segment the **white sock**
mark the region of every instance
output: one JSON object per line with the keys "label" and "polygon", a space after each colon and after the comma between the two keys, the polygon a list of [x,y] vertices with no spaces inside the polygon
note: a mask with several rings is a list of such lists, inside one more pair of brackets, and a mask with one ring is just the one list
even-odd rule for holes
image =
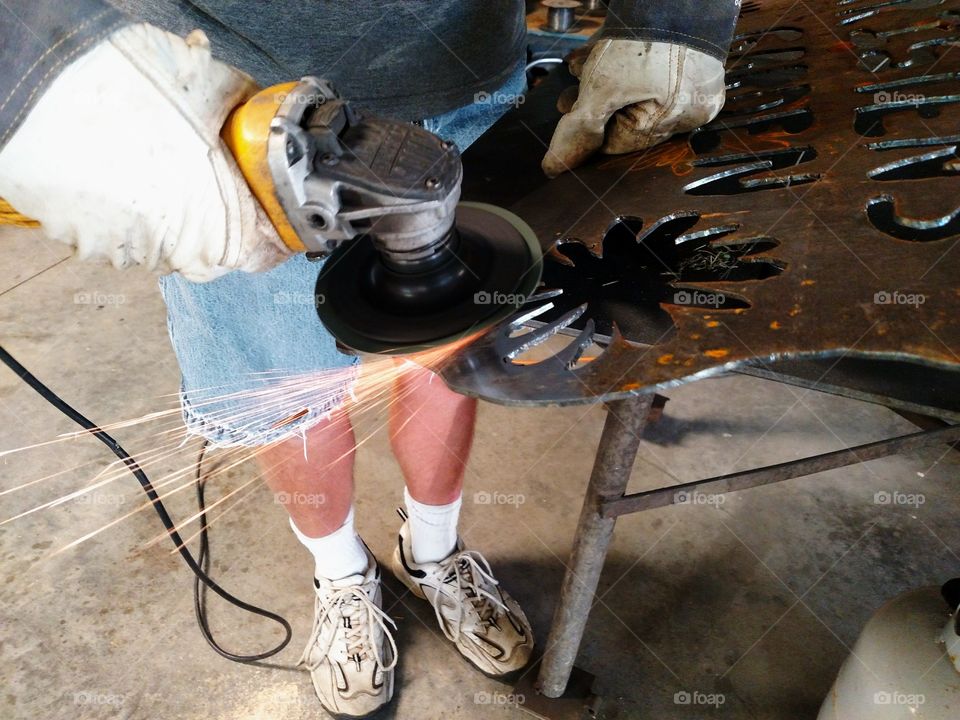
{"label": "white sock", "polygon": [[405,487],[404,496],[412,545],[413,560],[418,563],[437,562],[449,556],[455,550],[458,536],[457,529],[460,509],[462,502],[462,495],[453,502],[445,505],[427,505],[414,500]]}
{"label": "white sock", "polygon": [[364,574],[368,566],[368,558],[365,547],[354,529],[354,510],[351,508],[342,526],[328,535],[318,538],[310,538],[303,534],[290,518],[290,526],[299,540],[311,553],[315,560],[317,577],[332,580],[338,580],[353,575]]}

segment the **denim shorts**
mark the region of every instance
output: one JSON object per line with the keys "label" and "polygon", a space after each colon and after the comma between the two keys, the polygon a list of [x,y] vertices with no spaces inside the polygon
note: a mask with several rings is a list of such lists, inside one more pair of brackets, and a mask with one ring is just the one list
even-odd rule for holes
{"label": "denim shorts", "polygon": [[[299,435],[338,408],[349,397],[358,374],[359,358],[339,352],[334,339],[319,322],[313,301],[314,287],[322,262],[310,262],[302,255],[296,255],[276,268],[262,273],[235,272],[209,283],[193,283],[174,273],[160,279],[160,286],[167,307],[169,335],[181,369],[181,401],[183,418],[189,432],[203,436],[218,446],[257,446]],[[497,92],[479,94],[474,103],[421,122],[424,128],[456,143],[462,152],[505,113],[527,89],[522,63]]]}

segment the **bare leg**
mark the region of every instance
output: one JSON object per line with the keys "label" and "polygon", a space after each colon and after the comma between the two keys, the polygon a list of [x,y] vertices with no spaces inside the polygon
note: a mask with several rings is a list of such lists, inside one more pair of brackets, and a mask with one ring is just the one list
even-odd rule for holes
{"label": "bare leg", "polygon": [[265,481],[285,507],[296,525],[304,535],[311,537],[323,537],[338,529],[345,521],[353,501],[353,473],[355,446],[353,429],[346,410],[336,412],[329,420],[323,421],[306,432],[306,449],[302,438],[296,437],[280,443],[262,452],[258,457]]}
{"label": "bare leg", "polygon": [[[528,662],[533,646],[532,629],[516,602],[499,585],[482,555],[473,549],[464,556],[458,543],[458,524],[465,467],[472,442],[477,402],[449,391],[441,379],[424,370],[412,370],[397,377],[390,421],[392,445],[406,480],[407,521],[400,528],[398,547],[392,558],[393,573],[416,595],[433,603],[439,625],[461,654],[490,676],[504,675],[520,669]],[[489,648],[500,648],[499,657],[493,661]]]}
{"label": "bare leg", "polygon": [[[380,570],[355,531],[352,508],[355,436],[346,410],[339,411],[329,420],[306,430],[305,441],[297,438],[278,444],[260,456],[266,482],[286,506],[296,537],[314,558],[313,588],[316,594],[314,624],[300,661],[309,668],[316,694],[325,709],[340,716],[365,717],[392,699],[397,648],[388,627],[390,619],[380,608]],[[323,502],[296,502],[299,497],[322,496]]]}
{"label": "bare leg", "polygon": [[394,386],[394,401],[391,405],[390,434],[392,447],[402,470],[409,494],[417,501],[429,505],[445,505],[458,499],[461,494],[466,463],[472,443],[476,414],[476,400],[459,395],[449,390],[439,377],[422,368],[410,368],[398,376]]}

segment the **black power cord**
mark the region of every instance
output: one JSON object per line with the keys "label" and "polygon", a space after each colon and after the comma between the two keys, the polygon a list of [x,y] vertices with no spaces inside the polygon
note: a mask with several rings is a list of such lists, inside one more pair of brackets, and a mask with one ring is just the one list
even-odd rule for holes
{"label": "black power cord", "polygon": [[[89,432],[109,448],[126,466],[138,481],[154,508],[180,555],[194,574],[194,605],[197,621],[203,637],[215,652],[229,660],[242,663],[251,663],[271,657],[284,649],[292,638],[292,629],[287,620],[280,615],[245,602],[226,591],[208,575],[210,558],[204,493],[205,479],[202,473],[202,464],[207,442],[202,447],[197,461],[196,480],[196,489],[201,521],[200,546],[197,560],[188,550],[161,500],[146,475],[132,456],[111,436],[68,404],[33,375],[0,345],[0,360],[37,393],[66,416]],[[285,637],[277,646],[264,652],[250,655],[236,654],[221,647],[214,638],[207,619],[204,592],[204,588],[209,588],[226,601],[247,612],[267,618],[280,625],[284,629]]]}

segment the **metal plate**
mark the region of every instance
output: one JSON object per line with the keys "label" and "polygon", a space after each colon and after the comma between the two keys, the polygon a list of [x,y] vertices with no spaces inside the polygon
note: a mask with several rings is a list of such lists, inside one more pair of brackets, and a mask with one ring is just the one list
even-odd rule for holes
{"label": "metal plate", "polygon": [[[541,238],[561,241],[549,251],[544,273],[547,286],[564,291],[538,317],[520,316],[453,356],[442,375],[455,390],[505,404],[569,404],[623,396],[711,374],[757,359],[854,356],[902,360],[950,369],[960,365],[960,250],[959,178],[960,114],[960,3],[934,0],[813,2],[772,1],[745,5],[727,68],[728,96],[724,112],[712,124],[643,153],[601,159],[548,183],[536,174],[556,114],[545,107],[548,84],[497,131],[500,150],[511,142],[510,170],[497,172],[487,146],[465,155],[465,196],[499,201],[528,221]],[[514,362],[527,347],[554,333],[584,330],[566,354],[540,362]],[[596,360],[571,364],[593,335],[617,325],[622,331]],[[509,337],[530,319],[553,322],[522,341]]]}

